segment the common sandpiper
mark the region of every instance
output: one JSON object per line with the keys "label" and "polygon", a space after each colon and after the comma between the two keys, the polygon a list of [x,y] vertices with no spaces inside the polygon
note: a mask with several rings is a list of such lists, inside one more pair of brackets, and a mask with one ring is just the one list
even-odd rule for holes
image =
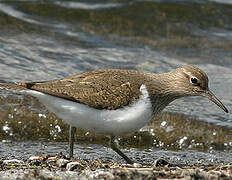
{"label": "common sandpiper", "polygon": [[77,127],[92,132],[106,135],[110,137],[110,145],[113,150],[126,160],[126,162],[131,164],[134,162],[116,147],[115,141],[115,137],[133,132],[141,128],[148,123],[171,102],[179,98],[189,96],[202,96],[206,97],[217,105],[226,112],[228,112],[227,108],[221,102],[208,88],[208,78],[205,72],[194,66],[186,65],[167,73],[158,74],[152,73],[147,73],[134,70],[114,69],[109,69],[87,72],[61,79],[42,82],[24,82],[0,83],[0,87],[36,97],[39,101],[45,105],[48,110],[54,113],[60,118],[70,125],[70,133],[69,137],[70,149],[70,157],[73,157],[74,135]]}

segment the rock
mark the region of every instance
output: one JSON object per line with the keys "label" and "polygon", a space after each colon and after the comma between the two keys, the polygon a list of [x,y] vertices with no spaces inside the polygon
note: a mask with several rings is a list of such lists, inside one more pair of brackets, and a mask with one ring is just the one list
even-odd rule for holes
{"label": "rock", "polygon": [[169,162],[163,159],[157,159],[153,164],[153,166],[158,167],[163,167],[169,165]]}
{"label": "rock", "polygon": [[48,157],[46,161],[46,162],[50,167],[53,166],[57,166],[57,157]]}
{"label": "rock", "polygon": [[76,169],[83,169],[83,165],[82,167],[81,163],[77,162],[71,162],[67,164],[66,168],[68,171],[72,171]]}
{"label": "rock", "polygon": [[24,164],[24,161],[16,159],[13,159],[9,160],[3,160],[3,164],[6,165],[17,165]]}
{"label": "rock", "polygon": [[136,168],[141,168],[142,166],[142,164],[137,163],[133,163],[133,166]]}
{"label": "rock", "polygon": [[32,160],[28,162],[30,166],[39,166],[43,163],[41,161],[34,159],[36,160]]}
{"label": "rock", "polygon": [[112,169],[108,170],[104,170],[100,169],[99,170],[93,171],[88,170],[84,172],[84,173],[80,175],[80,179],[105,179],[110,180],[119,179],[123,179],[123,178],[126,179],[126,176],[125,176],[122,178],[121,178],[117,176],[116,177],[113,173],[113,170]]}
{"label": "rock", "polygon": [[39,156],[31,156],[28,160],[29,165],[32,166],[40,166],[42,162],[44,159],[43,157]]}
{"label": "rock", "polygon": [[55,156],[50,156],[52,157],[48,157],[47,160],[56,161],[58,158]]}
{"label": "rock", "polygon": [[57,166],[60,167],[66,167],[66,166],[69,162],[69,160],[65,159],[58,159],[56,162]]}
{"label": "rock", "polygon": [[44,158],[40,156],[31,156],[29,159],[29,161],[37,160],[42,161],[44,160]]}
{"label": "rock", "polygon": [[138,168],[142,167],[142,164],[136,163],[132,163],[134,164],[125,164],[122,166],[129,168]]}

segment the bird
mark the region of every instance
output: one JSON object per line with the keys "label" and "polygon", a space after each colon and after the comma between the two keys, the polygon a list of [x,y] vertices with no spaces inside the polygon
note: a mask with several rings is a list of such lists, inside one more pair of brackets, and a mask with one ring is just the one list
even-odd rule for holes
{"label": "bird", "polygon": [[228,114],[228,110],[223,104],[210,90],[208,86],[208,77],[205,72],[197,67],[190,65],[184,65],[169,72],[157,74],[155,73],[124,69],[103,69],[86,72],[60,79],[40,82],[14,82],[0,81],[0,89],[5,89],[24,94],[36,97],[47,109],[69,125],[69,156],[73,159],[74,137],[77,128],[83,129],[90,132],[98,134],[102,134],[110,137],[109,143],[111,148],[123,158],[127,163],[132,164],[135,162],[131,159],[118,148],[115,142],[117,136],[128,134],[140,129],[148,123],[170,103],[179,98],[190,96],[202,96],[207,98],[218,106]]}

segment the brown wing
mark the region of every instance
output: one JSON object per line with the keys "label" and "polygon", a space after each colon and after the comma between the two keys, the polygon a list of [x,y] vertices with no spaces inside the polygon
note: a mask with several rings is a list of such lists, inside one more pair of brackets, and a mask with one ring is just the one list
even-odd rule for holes
{"label": "brown wing", "polygon": [[32,83],[20,84],[30,89],[35,90],[55,96],[64,98],[73,101],[85,104],[98,109],[116,109],[126,105],[128,105],[138,99],[141,93],[139,89],[142,83],[136,77],[140,73],[136,71],[122,70],[101,70],[99,71],[94,71],[80,74],[66,78],[58,80],[53,81]]}

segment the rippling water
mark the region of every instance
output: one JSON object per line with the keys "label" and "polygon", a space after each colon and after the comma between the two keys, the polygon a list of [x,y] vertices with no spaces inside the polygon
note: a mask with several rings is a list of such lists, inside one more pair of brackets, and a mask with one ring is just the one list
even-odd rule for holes
{"label": "rippling water", "polygon": [[[194,0],[170,1],[166,0],[142,1],[68,1],[54,0],[49,1],[35,0],[16,0],[0,0],[0,79],[15,81],[37,81],[55,79],[86,71],[105,68],[120,68],[135,69],[153,72],[166,72],[185,64],[193,64],[207,72],[210,80],[210,88],[228,108],[230,113],[226,114],[220,109],[206,99],[199,97],[180,99],[171,104],[165,111],[185,115],[189,118],[213,124],[217,128],[223,127],[227,128],[227,132],[232,138],[232,117],[231,112],[232,104],[232,6],[229,1],[212,1]],[[34,121],[39,121],[44,117],[37,114],[42,114],[46,117],[50,116],[43,107],[34,99],[26,99],[20,95],[13,95],[3,91],[1,97],[0,109],[2,113],[0,117],[2,127],[0,140],[16,137],[21,140],[30,139],[25,137],[15,125],[8,125],[12,122],[22,124],[21,120],[29,119],[21,129],[26,129],[32,117],[37,116]],[[220,143],[232,143],[227,140]],[[53,121],[57,121],[54,116]]]}

